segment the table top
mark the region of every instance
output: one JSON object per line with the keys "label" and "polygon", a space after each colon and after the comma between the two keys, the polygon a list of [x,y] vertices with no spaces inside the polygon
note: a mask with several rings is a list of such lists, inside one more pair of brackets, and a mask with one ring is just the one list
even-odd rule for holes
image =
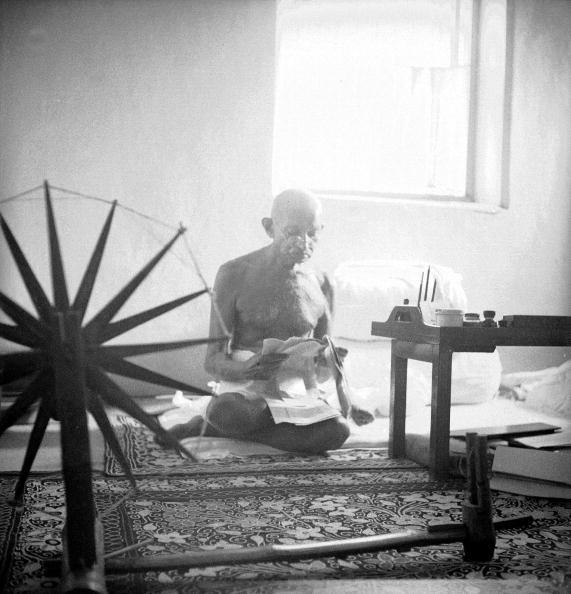
{"label": "table top", "polygon": [[551,318],[542,326],[540,317],[536,317],[537,324],[525,326],[495,327],[472,326],[452,327],[441,327],[424,323],[420,309],[414,306],[396,306],[386,322],[372,321],[371,334],[375,336],[382,336],[405,342],[420,344],[434,344],[456,351],[488,350],[497,346],[571,346],[571,317],[559,318],[562,322],[554,325]]}

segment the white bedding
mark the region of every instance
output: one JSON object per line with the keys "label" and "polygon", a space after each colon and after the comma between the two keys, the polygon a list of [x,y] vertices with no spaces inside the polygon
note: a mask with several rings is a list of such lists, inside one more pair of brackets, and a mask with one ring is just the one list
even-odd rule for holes
{"label": "white bedding", "polygon": [[[465,429],[496,425],[508,425],[531,422],[543,422],[566,428],[571,427],[571,419],[555,415],[538,412],[510,400],[494,400],[482,404],[466,405],[456,405],[451,408],[450,430]],[[230,455],[250,455],[277,452],[274,448],[255,443],[221,438],[196,437],[183,440],[183,444],[196,453],[201,459],[220,458]],[[342,448],[367,448],[384,447],[388,444],[389,418],[376,418],[373,423],[359,427],[353,425],[351,435]],[[430,428],[430,407],[424,407],[406,419],[406,432],[429,436]],[[186,409],[174,409],[161,415],[160,419],[163,425],[167,429],[178,423],[188,421],[190,411]]]}

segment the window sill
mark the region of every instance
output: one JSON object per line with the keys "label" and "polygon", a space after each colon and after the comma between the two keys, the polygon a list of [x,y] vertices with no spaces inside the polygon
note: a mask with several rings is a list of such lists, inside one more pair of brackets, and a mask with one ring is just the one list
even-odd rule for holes
{"label": "window sill", "polygon": [[368,195],[345,193],[341,194],[339,193],[321,192],[317,190],[315,192],[322,200],[327,201],[333,200],[345,202],[361,202],[408,206],[412,205],[430,208],[439,208],[472,211],[473,212],[481,212],[487,214],[497,214],[505,211],[506,209],[494,204],[485,203],[445,197],[425,196],[421,197],[407,196],[397,196]]}

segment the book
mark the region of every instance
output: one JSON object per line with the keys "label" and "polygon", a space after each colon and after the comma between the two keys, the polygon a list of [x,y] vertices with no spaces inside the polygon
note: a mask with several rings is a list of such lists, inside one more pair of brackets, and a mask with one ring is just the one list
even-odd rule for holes
{"label": "book", "polygon": [[502,425],[481,427],[456,430],[450,432],[450,437],[464,439],[467,433],[474,433],[496,439],[501,438],[519,437],[553,433],[562,428],[558,426],[540,422],[528,423],[509,425]]}
{"label": "book", "polygon": [[285,422],[303,426],[340,416],[341,413],[322,399],[310,394],[305,397],[301,396],[290,397],[284,396],[279,399],[268,399],[267,403],[276,424]]}
{"label": "book", "polygon": [[311,338],[302,338],[294,337],[284,341],[273,338],[265,339],[262,346],[262,355],[274,353],[288,354],[276,376],[277,397],[265,399],[276,423],[291,423],[297,425],[308,425],[339,416],[340,412],[325,401],[323,394],[317,385],[315,377],[315,358],[327,347],[322,341]]}
{"label": "book", "polygon": [[571,452],[557,452],[506,446],[499,446],[495,452],[492,468],[492,477],[490,483],[492,489],[533,496],[571,499]]}
{"label": "book", "polygon": [[517,446],[549,450],[557,450],[571,448],[571,428],[569,428],[564,430],[544,435],[539,435],[524,437],[518,437],[510,439],[510,443]]}
{"label": "book", "polygon": [[506,475],[492,476],[490,483],[490,488],[494,490],[526,496],[559,499],[571,499],[571,487],[555,483],[538,481],[532,481],[518,477],[514,477]]}

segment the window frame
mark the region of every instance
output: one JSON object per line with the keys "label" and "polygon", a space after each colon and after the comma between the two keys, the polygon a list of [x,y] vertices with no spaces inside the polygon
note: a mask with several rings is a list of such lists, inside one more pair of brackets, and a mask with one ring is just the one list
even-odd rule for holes
{"label": "window frame", "polygon": [[[312,187],[308,188],[325,199],[377,202],[398,201],[437,205],[456,204],[463,207],[474,206],[479,209],[494,212],[509,207],[510,144],[514,23],[514,0],[472,0],[473,17],[471,59],[470,98],[468,120],[468,137],[465,192],[462,196],[433,193],[398,193]],[[276,174],[277,167],[275,153],[276,134],[274,130],[274,155],[272,161],[272,183],[275,195],[284,187],[277,187]],[[278,0],[277,18],[276,67],[279,68],[279,21],[280,3],[285,0]],[[277,109],[278,97],[276,88],[275,106]],[[273,117],[278,117],[276,108]]]}

